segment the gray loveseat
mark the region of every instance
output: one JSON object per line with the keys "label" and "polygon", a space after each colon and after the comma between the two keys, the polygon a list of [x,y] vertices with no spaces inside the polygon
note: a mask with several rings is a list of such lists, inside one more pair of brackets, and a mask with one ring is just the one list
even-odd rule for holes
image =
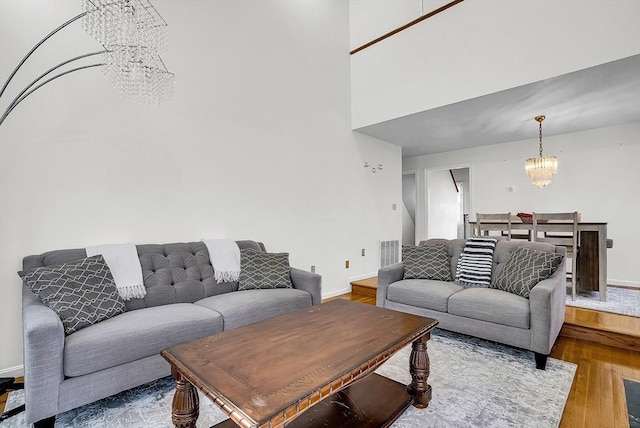
{"label": "gray loveseat", "polygon": [[[148,382],[170,375],[170,366],[160,355],[160,351],[176,344],[256,322],[275,316],[321,303],[321,276],[291,267],[290,275],[293,288],[260,289],[238,291],[238,282],[216,284],[206,245],[201,242],[156,245],[136,245],[147,293],[144,298],[126,301],[126,312],[65,336],[61,319],[27,288],[23,286],[23,319],[26,420],[39,426],[53,426],[55,415]],[[68,249],[24,257],[23,269],[60,264],[85,258],[85,249]],[[264,251],[264,244],[253,241],[237,241],[239,247]]]}
{"label": "gray loveseat", "polygon": [[[547,357],[560,331],[564,320],[566,291],[565,258],[553,274],[533,287],[528,298],[506,291],[490,288],[465,288],[453,282],[424,279],[403,279],[404,267],[401,262],[380,269],[378,275],[377,306],[438,319],[440,328],[482,338],[533,351],[535,355],[537,369],[544,369]],[[536,250],[566,255],[565,247],[525,241],[511,241],[499,239],[493,255],[493,276],[497,275],[509,259],[514,249],[520,246]],[[455,279],[456,265],[465,245],[465,240],[428,240],[419,244],[446,243],[450,263],[451,277]]]}

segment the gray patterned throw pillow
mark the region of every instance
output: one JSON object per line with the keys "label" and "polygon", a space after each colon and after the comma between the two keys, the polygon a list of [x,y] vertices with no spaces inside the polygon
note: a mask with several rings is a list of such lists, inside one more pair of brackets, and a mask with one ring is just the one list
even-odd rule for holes
{"label": "gray patterned throw pillow", "polygon": [[293,288],[290,277],[289,253],[269,253],[248,248],[240,250],[241,256],[241,266],[238,290],[261,289],[288,288]]}
{"label": "gray patterned throw pillow", "polygon": [[533,287],[541,281],[551,276],[556,270],[564,257],[560,254],[545,252],[523,247],[518,247],[512,251],[510,258],[505,263],[502,269],[496,276],[490,287],[516,294],[529,299],[530,292]]}
{"label": "gray patterned throw pillow", "polygon": [[451,281],[450,261],[446,243],[438,243],[419,246],[402,246],[402,262],[404,266],[404,279],[427,279],[445,281]]}
{"label": "gray patterned throw pillow", "polygon": [[86,327],[125,312],[125,305],[117,290],[111,273],[102,255],[97,255],[74,262],[51,266],[46,266],[18,272],[26,286],[39,297],[42,302],[50,308],[60,317],[66,334],[68,335]]}

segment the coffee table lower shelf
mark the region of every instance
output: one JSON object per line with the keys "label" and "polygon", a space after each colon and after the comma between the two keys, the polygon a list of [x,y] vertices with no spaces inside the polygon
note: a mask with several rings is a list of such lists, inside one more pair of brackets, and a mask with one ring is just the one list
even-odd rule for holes
{"label": "coffee table lower shelf", "polygon": [[[285,426],[289,428],[310,428],[317,427],[350,428],[354,427],[367,428],[389,427],[414,401],[414,396],[407,392],[407,386],[395,381],[374,373],[364,379],[321,401]],[[218,428],[234,428],[238,426],[229,418],[213,427]]]}

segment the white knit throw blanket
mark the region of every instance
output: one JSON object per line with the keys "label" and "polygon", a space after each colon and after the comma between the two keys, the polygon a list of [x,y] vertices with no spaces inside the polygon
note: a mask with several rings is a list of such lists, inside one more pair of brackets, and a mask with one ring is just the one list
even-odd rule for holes
{"label": "white knit throw blanket", "polygon": [[101,254],[105,260],[113,277],[117,289],[121,297],[125,300],[129,300],[133,298],[143,298],[146,294],[146,289],[144,286],[142,270],[135,245],[130,243],[124,244],[113,244],[93,246],[89,246],[85,248],[88,257]]}
{"label": "white knit throw blanket", "polygon": [[240,249],[234,240],[224,239],[203,239],[202,241],[206,246],[208,250],[210,260],[214,270],[214,277],[217,283],[238,281],[240,274]]}

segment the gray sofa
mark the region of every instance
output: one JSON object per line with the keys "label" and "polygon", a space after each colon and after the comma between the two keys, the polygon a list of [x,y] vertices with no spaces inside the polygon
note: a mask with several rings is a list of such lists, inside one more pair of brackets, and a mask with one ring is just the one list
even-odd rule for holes
{"label": "gray sofa", "polygon": [[[565,258],[551,276],[535,285],[527,298],[502,290],[490,288],[465,288],[452,282],[423,279],[403,279],[404,265],[400,263],[381,268],[378,273],[377,306],[438,319],[440,328],[482,338],[533,351],[535,355],[537,369],[544,369],[547,357],[560,331],[564,320],[566,291]],[[525,241],[512,241],[499,239],[493,255],[493,269],[492,276],[497,274],[509,258],[512,251],[519,246],[566,255],[565,247]],[[421,242],[420,245],[436,242],[445,242],[450,260],[451,277],[455,278],[457,261],[465,246],[465,240],[431,240]]]}
{"label": "gray sofa", "polygon": [[[200,242],[157,245],[138,245],[137,249],[147,293],[144,298],[126,301],[126,312],[65,336],[60,318],[39,300],[27,287],[23,287],[23,318],[26,421],[41,426],[53,426],[56,414],[84,405],[142,384],[170,375],[170,365],[159,355],[160,351],[176,344],[256,322],[275,316],[321,303],[321,276],[291,267],[290,276],[294,288],[238,291],[238,282],[216,284],[206,245]],[[23,269],[59,264],[85,258],[85,249],[69,249],[24,257]],[[240,248],[251,248],[264,251],[264,244],[253,241],[237,241]]]}

